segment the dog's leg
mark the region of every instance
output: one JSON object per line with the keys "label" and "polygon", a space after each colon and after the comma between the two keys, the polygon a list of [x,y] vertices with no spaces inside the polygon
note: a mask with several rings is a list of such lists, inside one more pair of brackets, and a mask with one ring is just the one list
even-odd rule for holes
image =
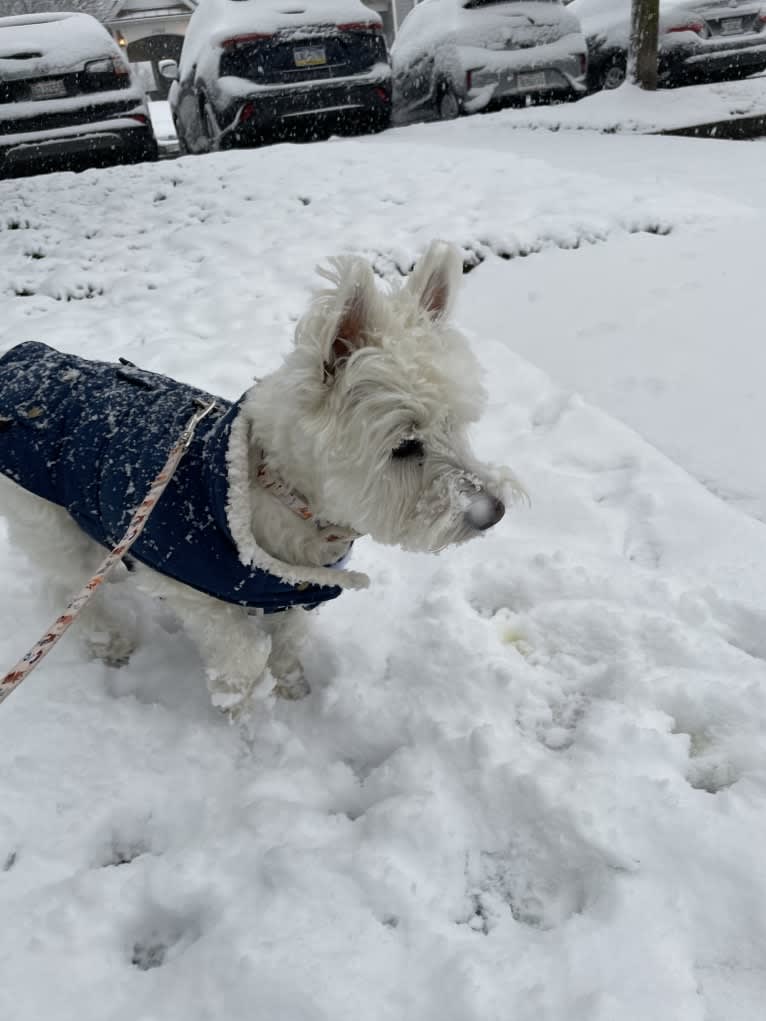
{"label": "dog's leg", "polygon": [[249,616],[246,609],[212,598],[137,563],[135,573],[136,583],[141,590],[164,600],[198,648],[206,669],[208,687],[213,705],[236,717],[246,711],[255,687],[268,676],[267,666],[271,649],[271,636],[260,624],[261,619]]}
{"label": "dog's leg", "polygon": [[[47,594],[52,613],[60,613],[74,594],[92,575],[105,555],[105,550],[83,532],[65,510],[24,490],[5,478],[0,478],[2,512],[6,520],[10,539],[48,578]],[[121,666],[127,663],[138,642],[138,621],[136,612],[129,607],[115,607],[105,585],[96,594],[80,614],[76,623],[88,654],[112,666]],[[120,580],[128,574],[123,565],[119,565],[110,577],[110,581]]]}
{"label": "dog's leg", "polygon": [[275,680],[274,694],[284,699],[297,700],[305,697],[310,691],[310,687],[305,677],[299,657],[300,647],[305,639],[307,628],[307,612],[297,607],[281,613],[264,616],[263,621],[271,635],[272,645],[268,666]]}

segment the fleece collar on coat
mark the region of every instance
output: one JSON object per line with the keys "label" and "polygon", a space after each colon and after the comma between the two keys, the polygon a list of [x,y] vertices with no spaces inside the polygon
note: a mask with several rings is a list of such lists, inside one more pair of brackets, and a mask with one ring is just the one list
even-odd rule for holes
{"label": "fleece collar on coat", "polygon": [[[252,436],[252,421],[251,410],[255,397],[255,387],[248,391],[221,416],[205,437],[203,457],[210,496],[210,508],[219,527],[232,541],[243,564],[259,568],[292,585],[311,584],[338,586],[345,589],[360,589],[369,586],[369,577],[362,573],[339,569],[345,562],[348,552],[339,562],[323,567],[292,565],[271,556],[256,543],[251,524],[252,512],[249,492],[252,485],[251,450],[256,442]],[[349,534],[349,552],[353,537]]]}

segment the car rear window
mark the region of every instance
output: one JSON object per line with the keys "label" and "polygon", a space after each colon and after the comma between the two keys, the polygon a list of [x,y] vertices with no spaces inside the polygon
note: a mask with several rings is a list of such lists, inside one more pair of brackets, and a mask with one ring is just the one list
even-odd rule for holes
{"label": "car rear window", "polygon": [[315,33],[284,36],[276,35],[266,38],[225,47],[221,59],[219,72],[221,76],[229,75],[266,83],[282,83],[320,77],[336,77],[360,72],[387,58],[385,43],[380,33],[373,31],[324,31]]}

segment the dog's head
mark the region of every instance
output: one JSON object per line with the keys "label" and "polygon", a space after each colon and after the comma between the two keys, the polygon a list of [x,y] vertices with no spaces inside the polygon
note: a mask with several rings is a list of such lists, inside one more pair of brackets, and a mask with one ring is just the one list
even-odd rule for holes
{"label": "dog's head", "polygon": [[290,441],[281,443],[280,470],[308,497],[317,516],[409,550],[433,552],[471,538],[499,522],[505,511],[502,489],[513,477],[483,465],[475,459],[467,439],[468,426],[478,418],[486,401],[477,363],[463,335],[449,321],[462,270],[459,253],[446,243],[434,242],[403,285],[387,294],[377,288],[371,267],[363,258],[338,258],[322,273],[332,286],[318,295],[296,330],[296,348],[278,374],[284,401],[293,405]]}

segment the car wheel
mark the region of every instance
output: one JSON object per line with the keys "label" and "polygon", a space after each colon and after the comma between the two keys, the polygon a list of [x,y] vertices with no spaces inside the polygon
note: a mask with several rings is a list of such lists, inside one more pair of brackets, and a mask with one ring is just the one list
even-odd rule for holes
{"label": "car wheel", "polygon": [[599,82],[602,89],[607,90],[612,90],[621,86],[626,81],[626,67],[623,61],[616,59],[601,71]]}
{"label": "car wheel", "polygon": [[179,128],[178,122],[174,119],[173,123],[178,143],[179,155],[183,156],[189,154],[189,148],[184,136]]}
{"label": "car wheel", "polygon": [[138,164],[146,162],[156,162],[159,157],[159,151],[157,143],[153,138],[145,140],[135,147],[130,149],[123,155],[116,158],[116,162],[128,164]]}
{"label": "car wheel", "polygon": [[437,105],[438,115],[441,120],[452,120],[457,118],[461,112],[460,102],[454,92],[448,85],[444,85],[441,89]]}
{"label": "car wheel", "polygon": [[380,133],[391,127],[391,113],[389,109],[382,113],[376,113],[367,121],[367,130],[372,133]]}
{"label": "car wheel", "polygon": [[206,101],[203,106],[202,117],[204,130],[207,140],[207,151],[217,151],[219,147],[219,141],[218,137],[219,133],[215,118],[209,105]]}

